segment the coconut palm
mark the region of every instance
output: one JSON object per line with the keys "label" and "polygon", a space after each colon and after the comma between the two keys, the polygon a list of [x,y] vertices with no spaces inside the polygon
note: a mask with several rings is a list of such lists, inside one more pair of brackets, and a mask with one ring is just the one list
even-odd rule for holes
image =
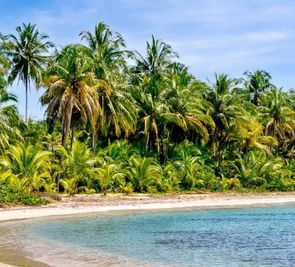
{"label": "coconut palm", "polygon": [[[14,104],[17,100],[15,95],[8,93],[4,87],[5,86],[4,82],[4,78],[2,83],[1,80],[0,81],[0,152],[3,152],[5,148],[7,148],[14,138],[15,139],[21,139],[21,137],[17,129],[14,127],[18,118],[17,110],[15,105]],[[1,79],[1,73],[0,75],[0,79]]]}
{"label": "coconut palm", "polygon": [[265,134],[270,135],[277,139],[282,146],[286,142],[291,140],[295,140],[295,111],[291,109],[290,100],[287,94],[280,89],[274,88],[267,92],[265,96],[262,101],[264,105],[262,109],[262,113],[265,120]]}
{"label": "coconut palm", "polygon": [[57,53],[54,58],[54,63],[48,68],[44,82],[44,86],[46,87],[46,91],[41,98],[41,103],[47,107],[45,112],[49,120],[60,119],[62,131],[62,145],[65,146],[69,131],[72,130],[72,141],[74,134],[74,127],[78,125],[85,125],[88,121],[94,130],[95,123],[99,109],[97,94],[95,89],[99,82],[95,77],[91,67],[93,63],[87,49],[80,45],[70,45],[63,48],[61,52]]}
{"label": "coconut palm", "polygon": [[57,147],[56,151],[60,158],[61,165],[60,165],[58,170],[61,177],[61,183],[67,193],[71,194],[75,194],[79,191],[94,192],[91,189],[91,184],[94,178],[95,171],[94,167],[96,161],[90,150],[86,145],[75,140],[73,143],[73,147],[70,151],[62,146]]}
{"label": "coconut palm", "polygon": [[252,148],[256,148],[265,152],[270,156],[272,156],[272,153],[270,147],[278,144],[277,140],[273,137],[268,135],[264,135],[263,131],[263,127],[256,119],[251,116],[246,116],[240,117],[236,124],[236,127],[233,133],[232,138],[237,140],[241,151],[245,152]]}
{"label": "coconut palm", "polygon": [[96,179],[98,180],[101,191],[104,195],[106,195],[109,188],[112,184],[113,183],[123,184],[124,182],[123,180],[126,175],[119,165],[103,160],[101,166],[96,168]]}
{"label": "coconut palm", "polygon": [[46,55],[49,48],[53,47],[52,43],[48,41],[48,35],[40,33],[34,24],[29,23],[27,24],[23,24],[16,28],[17,35],[12,34],[8,35],[5,41],[5,53],[9,59],[11,63],[11,67],[9,75],[9,81],[12,82],[17,79],[22,81],[25,85],[25,121],[28,122],[28,92],[30,88],[30,84],[32,81],[37,85],[40,81],[41,75],[45,64],[47,63],[49,59]]}
{"label": "coconut palm", "polygon": [[232,162],[231,166],[227,166],[232,169],[236,171],[236,177],[238,177],[244,186],[253,187],[265,186],[269,183],[277,178],[288,178],[292,173],[285,165],[283,159],[279,157],[275,157],[269,158],[265,152],[256,150],[257,151],[251,150],[246,155],[242,156],[239,154],[236,155],[236,160]]}
{"label": "coconut palm", "polygon": [[[146,57],[142,56],[139,52],[135,52],[135,56],[136,64],[133,71],[143,77],[146,76],[153,77],[157,78],[167,72],[168,68],[167,67],[172,63],[172,59],[177,57],[178,55],[173,51],[171,46],[160,40],[155,38],[152,34],[152,41],[146,43]],[[153,90],[149,90],[154,94],[152,95],[157,96],[156,88],[154,88],[154,93]]]}
{"label": "coconut palm", "polygon": [[183,64],[175,63],[170,66],[169,74],[167,76],[167,88],[161,92],[161,97],[163,101],[167,101],[169,108],[169,112],[161,114],[161,118],[165,121],[166,127],[170,135],[171,130],[171,135],[175,135],[185,133],[190,137],[198,133],[206,142],[209,138],[208,128],[209,129],[215,128],[215,124],[209,113],[210,109],[212,110],[211,106],[202,96],[199,92],[199,88],[195,83],[195,79],[188,73],[188,69]]}
{"label": "coconut palm", "polygon": [[126,88],[124,71],[126,68],[125,53],[125,43],[121,35],[112,31],[107,25],[101,22],[95,26],[94,33],[89,32],[81,32],[82,39],[86,40],[89,49],[94,62],[94,66],[93,70],[97,79],[104,81],[103,86],[98,86],[97,89],[98,101],[100,109],[99,115],[96,121],[93,142],[93,149],[95,150],[97,138],[100,136],[106,137],[110,135],[114,135],[118,137],[123,133],[127,137],[135,131],[137,119],[137,111],[135,102]]}
{"label": "coconut palm", "polygon": [[126,90],[121,88],[115,88],[110,84],[105,83],[104,86],[97,87],[97,98],[100,112],[95,123],[95,139],[94,148],[95,148],[97,139],[99,135],[106,137],[113,135],[119,137],[123,135],[123,133],[126,138],[135,131],[138,117],[136,104],[133,98],[130,93]]}
{"label": "coconut palm", "polygon": [[209,113],[214,121],[215,126],[212,130],[211,136],[211,144],[214,156],[218,158],[219,165],[223,159],[224,153],[230,139],[230,135],[236,127],[236,122],[238,122],[240,118],[244,117],[245,113],[239,97],[233,93],[239,81],[235,79],[230,79],[227,75],[223,74],[217,75],[216,73],[215,78],[215,83],[204,92],[204,98],[211,104],[212,108]]}
{"label": "coconut palm", "polygon": [[246,89],[248,90],[249,98],[250,102],[257,106],[261,105],[261,98],[263,95],[265,91],[274,87],[271,83],[271,78],[272,80],[271,74],[267,72],[262,70],[257,70],[252,73],[252,72],[247,71],[243,74],[246,76],[245,85]]}
{"label": "coconut palm", "polygon": [[3,169],[8,171],[9,175],[6,176],[6,182],[13,187],[14,187],[21,191],[29,191],[27,192],[37,191],[41,188],[45,186],[48,177],[48,173],[50,166],[50,159],[51,153],[47,151],[42,151],[38,146],[34,146],[27,144],[19,143],[18,145],[12,146],[5,152],[5,156],[1,159],[0,164]]}
{"label": "coconut palm", "polygon": [[95,62],[94,71],[97,77],[98,78],[106,81],[111,84],[118,83],[121,79],[121,72],[126,66],[125,57],[126,51],[124,50],[126,46],[124,40],[120,34],[112,31],[107,24],[101,22],[96,25],[93,34],[89,31],[84,31],[80,33],[81,39],[86,41],[87,44],[92,53],[93,58]]}
{"label": "coconut palm", "polygon": [[200,149],[196,147],[196,145],[186,140],[181,143],[175,147],[174,152],[174,160],[173,164],[175,167],[180,178],[180,187],[185,190],[200,189],[205,189],[209,181],[213,177],[215,177],[212,168],[207,160],[207,155],[202,153]]}
{"label": "coconut palm", "polygon": [[159,133],[164,131],[164,126],[160,118],[161,114],[167,113],[169,112],[169,108],[161,96],[162,91],[167,88],[167,84],[165,76],[168,72],[169,67],[172,63],[172,59],[176,57],[177,55],[168,44],[156,39],[152,35],[152,41],[147,43],[146,52],[146,56],[142,56],[139,52],[135,52],[135,57],[136,64],[131,70],[132,73],[131,80],[133,87],[133,95],[140,107],[141,127],[146,138],[146,149],[150,146],[155,146],[159,155],[160,153],[160,138]]}
{"label": "coconut palm", "polygon": [[129,165],[127,168],[129,175],[128,174],[129,179],[133,185],[134,190],[138,192],[146,192],[153,187],[157,186],[158,183],[161,178],[161,167],[154,162],[156,161],[152,158],[149,158],[136,156],[132,156],[129,161]]}

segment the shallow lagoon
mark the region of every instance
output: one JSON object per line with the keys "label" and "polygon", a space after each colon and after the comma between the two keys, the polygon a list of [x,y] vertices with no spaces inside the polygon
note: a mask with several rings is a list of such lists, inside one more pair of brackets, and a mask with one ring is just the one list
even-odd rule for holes
{"label": "shallow lagoon", "polygon": [[281,206],[274,207],[198,210],[136,212],[128,213],[118,213],[107,215],[92,215],[49,219],[29,220],[18,222],[7,223],[0,225],[8,229],[6,239],[0,243],[6,242],[6,247],[16,244],[27,252],[26,254],[37,260],[56,266],[75,266],[101,266],[105,265],[124,266],[172,266],[295,266],[295,231],[294,227],[295,213],[295,206]]}

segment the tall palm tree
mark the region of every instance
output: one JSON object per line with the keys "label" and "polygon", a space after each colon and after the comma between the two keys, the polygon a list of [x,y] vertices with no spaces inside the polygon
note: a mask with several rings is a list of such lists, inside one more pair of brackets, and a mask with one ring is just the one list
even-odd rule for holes
{"label": "tall palm tree", "polygon": [[253,72],[247,71],[243,74],[246,76],[245,85],[245,86],[248,91],[250,100],[253,104],[257,106],[261,105],[261,98],[266,90],[270,89],[274,87],[271,83],[271,78],[272,80],[271,74],[267,72],[262,70],[257,70]]}
{"label": "tall palm tree", "polygon": [[52,43],[48,41],[48,35],[40,33],[34,24],[29,23],[16,27],[17,35],[9,34],[6,39],[5,49],[5,53],[8,57],[11,63],[11,68],[9,76],[9,81],[12,82],[16,79],[21,80],[25,85],[25,122],[29,121],[28,120],[28,93],[30,86],[31,80],[37,85],[40,81],[41,75],[45,64],[47,63],[49,59],[47,55],[49,47],[53,47]]}
{"label": "tall palm tree", "polygon": [[162,116],[169,130],[171,135],[175,135],[183,133],[187,133],[186,137],[190,137],[198,133],[206,142],[209,138],[208,129],[214,128],[215,124],[209,113],[210,109],[212,110],[210,103],[203,98],[199,91],[199,87],[195,85],[195,80],[188,72],[188,68],[179,63],[175,63],[170,66],[168,75],[167,76],[167,88],[161,92],[161,98],[169,104],[169,113],[163,113]]}
{"label": "tall palm tree", "polygon": [[160,153],[160,138],[159,133],[163,132],[163,125],[160,118],[161,114],[169,112],[169,108],[165,102],[161,97],[161,92],[165,89],[167,84],[165,76],[168,72],[168,68],[172,63],[172,59],[177,56],[177,55],[168,44],[156,39],[152,35],[152,41],[147,43],[146,52],[146,56],[142,56],[139,52],[135,52],[135,65],[131,70],[131,82],[133,86],[133,95],[140,107],[141,126],[146,138],[146,149],[150,146],[155,146],[159,155]]}
{"label": "tall palm tree", "polygon": [[95,89],[99,85],[99,81],[95,77],[93,71],[93,62],[90,57],[88,49],[80,45],[68,45],[55,55],[53,64],[48,69],[44,81],[44,85],[47,90],[41,98],[41,103],[47,106],[45,113],[49,119],[54,120],[58,118],[61,122],[62,132],[62,145],[66,147],[66,141],[70,128],[72,131],[72,140],[73,136],[74,127],[80,124],[84,125],[88,121],[94,130],[94,128],[99,109],[97,93]]}
{"label": "tall palm tree", "polygon": [[135,130],[137,119],[137,111],[134,100],[126,87],[126,79],[125,75],[126,65],[125,56],[128,52],[125,50],[125,41],[119,33],[111,31],[111,29],[107,25],[102,22],[96,25],[93,33],[89,32],[81,32],[80,35],[87,43],[89,50],[94,62],[93,70],[97,79],[104,81],[103,86],[98,86],[97,89],[98,101],[100,109],[100,112],[96,122],[95,130],[93,140],[93,149],[95,149],[97,139],[99,135],[106,137],[110,135],[121,136],[122,132],[123,132],[127,138],[131,132],[132,134]]}
{"label": "tall palm tree", "polygon": [[93,34],[89,31],[84,31],[80,33],[81,39],[86,41],[87,44],[92,53],[93,58],[95,62],[94,71],[98,79],[106,80],[109,84],[110,83],[120,82],[120,73],[126,66],[125,55],[127,51],[124,50],[126,45],[124,40],[120,34],[111,30],[107,24],[101,22],[96,25]]}
{"label": "tall palm tree", "polygon": [[245,111],[242,106],[240,100],[237,95],[233,94],[233,92],[238,83],[238,81],[234,79],[230,79],[227,75],[223,74],[217,75],[216,73],[215,78],[215,83],[204,92],[205,99],[211,103],[212,107],[210,114],[215,124],[215,128],[212,129],[211,138],[213,153],[214,156],[218,158],[219,163],[221,163],[223,155],[224,150],[228,143],[231,134],[236,127],[236,123],[239,119],[245,115]]}

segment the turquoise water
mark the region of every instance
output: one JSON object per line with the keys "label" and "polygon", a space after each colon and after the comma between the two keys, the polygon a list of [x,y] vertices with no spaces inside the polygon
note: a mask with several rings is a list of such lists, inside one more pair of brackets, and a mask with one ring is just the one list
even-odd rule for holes
{"label": "turquoise water", "polygon": [[90,253],[101,252],[136,260],[140,260],[157,265],[192,266],[295,266],[295,206],[290,206],[279,207],[206,210],[197,210],[166,212],[156,212],[108,215],[95,215],[71,218],[37,221],[33,221],[25,230],[32,235],[49,241],[67,245],[68,247],[77,248],[85,254]]}

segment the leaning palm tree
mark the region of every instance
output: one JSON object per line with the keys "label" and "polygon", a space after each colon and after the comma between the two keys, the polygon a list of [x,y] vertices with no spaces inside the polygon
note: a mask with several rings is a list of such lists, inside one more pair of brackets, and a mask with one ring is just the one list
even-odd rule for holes
{"label": "leaning palm tree", "polygon": [[92,61],[88,49],[80,45],[68,45],[55,55],[53,64],[48,69],[44,81],[44,85],[47,90],[41,98],[41,103],[47,106],[45,113],[50,120],[60,119],[62,130],[62,145],[66,147],[66,142],[69,131],[72,130],[72,139],[73,141],[74,127],[78,125],[84,125],[88,121],[94,130],[95,123],[99,109],[97,94],[95,88],[99,85],[99,81],[96,79],[92,70]]}
{"label": "leaning palm tree", "polygon": [[28,122],[28,93],[30,86],[31,81],[35,82],[35,84],[38,84],[40,80],[44,65],[48,62],[49,58],[45,54],[48,53],[48,49],[54,45],[46,39],[48,39],[48,35],[42,34],[36,29],[36,25],[28,24],[22,24],[22,26],[16,27],[17,35],[11,34],[7,36],[5,43],[5,53],[9,59],[11,63],[11,68],[9,76],[9,81],[12,82],[17,79],[22,81],[25,85],[25,104],[25,121]]}

